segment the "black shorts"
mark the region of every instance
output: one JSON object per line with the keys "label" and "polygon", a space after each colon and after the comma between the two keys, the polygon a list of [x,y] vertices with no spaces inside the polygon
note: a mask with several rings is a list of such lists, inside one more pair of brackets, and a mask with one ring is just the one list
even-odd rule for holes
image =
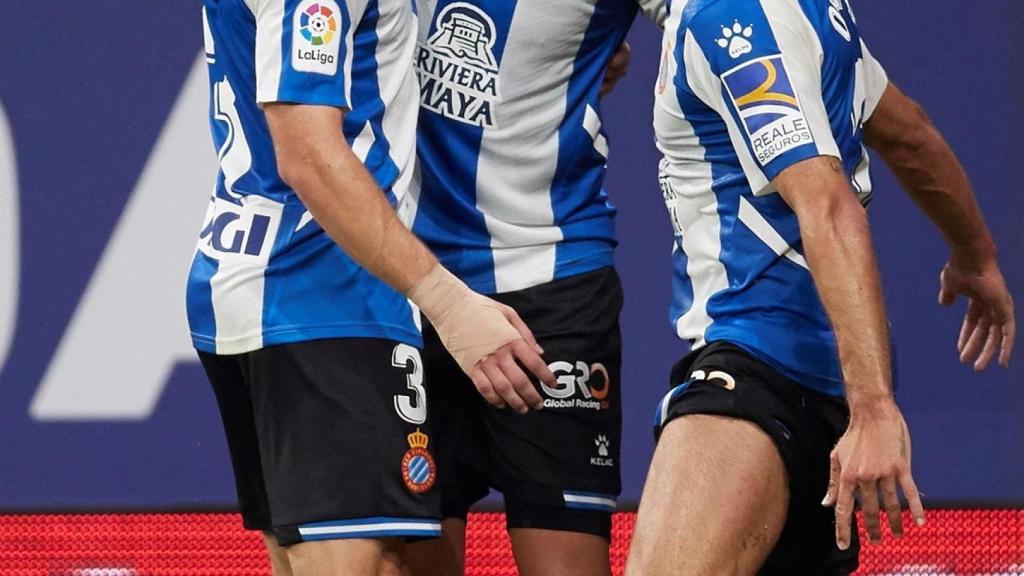
{"label": "black shorts", "polygon": [[386,340],[349,338],[321,340],[273,346],[240,355],[199,354],[215,393],[226,432],[244,526],[249,529],[273,532],[281,546],[312,540],[395,537],[410,539],[435,537],[440,534],[440,497],[423,393],[421,352],[412,346]]}
{"label": "black shorts", "polygon": [[[848,550],[842,551],[836,546],[834,511],[820,504],[827,491],[830,453],[848,425],[849,413],[845,399],[819,394],[788,379],[737,346],[724,342],[716,342],[691,353],[673,367],[671,383],[674,387],[659,404],[656,416],[655,436],[671,420],[688,414],[707,414],[733,417],[753,422],[771,437],[781,456],[788,473],[790,498],[787,519],[780,538],[758,575],[765,576],[845,576],[857,568],[859,545],[855,524],[851,530],[852,542]],[[724,372],[725,376],[713,374],[716,370]]]}
{"label": "black shorts", "polygon": [[504,494],[508,528],[535,528],[581,532],[610,538],[611,515],[621,488],[619,461],[621,430],[621,341],[619,327],[622,293],[619,277],[613,268],[605,268],[516,292],[500,294],[493,298],[514,308],[534,332],[559,383],[554,389],[535,383],[545,402],[545,409],[522,415],[488,405],[444,348],[429,325],[424,331],[430,417],[434,425],[443,511],[445,518],[465,518],[469,507],[495,488]]}

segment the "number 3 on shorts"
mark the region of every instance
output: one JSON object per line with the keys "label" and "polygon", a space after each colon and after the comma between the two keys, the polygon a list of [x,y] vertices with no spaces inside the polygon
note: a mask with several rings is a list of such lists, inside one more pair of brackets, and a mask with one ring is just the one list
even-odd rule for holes
{"label": "number 3 on shorts", "polygon": [[392,360],[393,366],[407,370],[406,379],[406,386],[412,393],[414,400],[407,394],[395,394],[394,399],[394,405],[397,413],[404,420],[415,425],[421,425],[425,423],[427,416],[427,406],[426,393],[423,383],[423,367],[419,350],[407,344],[398,344],[393,351]]}

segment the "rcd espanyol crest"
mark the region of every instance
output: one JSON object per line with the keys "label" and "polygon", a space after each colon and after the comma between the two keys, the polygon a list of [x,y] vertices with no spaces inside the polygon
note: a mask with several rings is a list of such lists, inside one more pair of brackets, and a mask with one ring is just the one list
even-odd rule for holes
{"label": "rcd espanyol crest", "polygon": [[426,449],[430,438],[418,428],[407,437],[410,448],[404,455],[401,468],[404,484],[409,491],[415,494],[420,494],[429,490],[434,484],[436,477],[436,467],[433,457]]}
{"label": "rcd espanyol crest", "polygon": [[478,7],[466,2],[455,2],[444,7],[436,14],[433,31],[426,43],[420,42],[417,50],[416,66],[421,86],[421,106],[440,115],[480,127],[496,127],[494,107],[500,100],[498,63],[493,50],[496,39],[497,30],[491,17]]}
{"label": "rcd espanyol crest", "polygon": [[485,13],[471,4],[458,2],[448,5],[439,14],[437,20],[437,30],[428,41],[431,46],[440,52],[446,53],[454,57],[473,61],[490,70],[497,70],[497,65],[492,49],[495,39],[495,27],[492,19]]}

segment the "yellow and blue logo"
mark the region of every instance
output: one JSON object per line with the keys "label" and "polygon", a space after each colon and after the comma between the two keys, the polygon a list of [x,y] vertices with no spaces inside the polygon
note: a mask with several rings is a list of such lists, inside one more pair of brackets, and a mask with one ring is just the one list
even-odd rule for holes
{"label": "yellow and blue logo", "polygon": [[797,146],[814,142],[781,54],[749,61],[725,73],[722,77],[734,107],[741,119],[758,161],[764,165],[783,153]]}

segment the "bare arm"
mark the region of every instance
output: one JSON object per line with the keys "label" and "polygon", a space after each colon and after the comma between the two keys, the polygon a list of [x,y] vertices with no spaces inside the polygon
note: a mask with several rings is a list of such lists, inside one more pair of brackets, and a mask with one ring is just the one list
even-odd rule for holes
{"label": "bare arm", "polygon": [[779,192],[797,215],[806,257],[819,294],[834,329],[851,410],[856,412],[862,404],[869,407],[891,400],[891,361],[888,332],[879,273],[865,210],[854,195],[839,161],[832,157],[820,156],[797,164],[782,172],[774,182]]}
{"label": "bare arm", "polygon": [[996,248],[978,207],[969,181],[955,154],[919,105],[890,83],[886,88],[874,112],[864,126],[864,143],[878,152],[900,182],[908,194],[939,228],[954,251],[979,262],[995,260]]}
{"label": "bare arm", "polygon": [[348,146],[341,130],[343,112],[333,107],[273,103],[264,106],[274,145],[279,173],[298,195],[325,232],[351,257],[371,273],[412,299],[434,325],[443,342],[488,401],[499,406],[509,405],[521,412],[542,405],[542,400],[516,362],[520,361],[542,380],[554,384],[554,377],[539,355],[541,351],[529,330],[512,309],[477,294],[443,268],[429,251],[403,224],[369,172]]}
{"label": "bare arm", "polygon": [[981,214],[967,176],[950,147],[919,105],[890,83],[865,127],[865,143],[877,151],[899,180],[908,194],[943,234],[951,250],[950,261],[942,272],[940,302],[950,306],[960,294],[967,296],[970,302],[958,343],[962,362],[974,360],[975,369],[983,370],[998,351],[1000,364],[1006,366],[1009,362],[1015,335],[1013,303],[997,264],[995,244]]}
{"label": "bare arm", "polygon": [[880,277],[865,210],[850,189],[849,181],[837,158],[821,156],[795,164],[784,171],[772,182],[798,217],[805,254],[818,292],[835,332],[851,415],[849,428],[832,453],[832,474],[826,504],[836,504],[837,541],[843,550],[849,546],[854,491],[859,491],[865,514],[865,523],[872,540],[880,540],[878,490],[882,489],[884,505],[895,535],[902,533],[896,485],[902,485],[916,520],[923,523],[924,514],[910,471],[909,432],[892,394],[890,348]]}
{"label": "bare arm", "polygon": [[284,180],[293,188],[324,230],[350,256],[370,272],[402,293],[407,293],[437,265],[437,259],[405,227],[371,175],[349,147],[341,132],[342,111],[337,108],[283,104],[265,105],[267,118],[273,137],[279,172]]}

